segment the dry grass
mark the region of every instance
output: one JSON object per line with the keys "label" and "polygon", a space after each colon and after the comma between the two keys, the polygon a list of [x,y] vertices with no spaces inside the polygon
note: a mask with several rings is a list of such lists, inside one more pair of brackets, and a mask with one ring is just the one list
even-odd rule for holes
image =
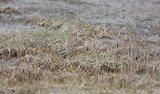
{"label": "dry grass", "polygon": [[7,6],[9,7],[0,8],[0,13],[12,14],[13,13],[20,13],[17,11],[19,10],[13,7]]}
{"label": "dry grass", "polygon": [[3,33],[0,33],[0,90],[0,94],[10,93],[21,94],[43,94],[47,93],[60,94],[72,94],[79,92],[78,94],[102,94],[125,93],[130,94],[135,93],[142,94],[140,93],[148,94],[152,93],[159,92],[160,86],[160,43],[153,43],[147,39],[146,35],[138,34],[133,31],[118,31],[110,30],[106,28],[91,26],[91,25],[79,22],[72,22],[64,20],[47,19],[43,19],[35,16],[28,19],[27,18],[27,22],[46,27],[48,31],[37,31],[33,32],[27,31]]}

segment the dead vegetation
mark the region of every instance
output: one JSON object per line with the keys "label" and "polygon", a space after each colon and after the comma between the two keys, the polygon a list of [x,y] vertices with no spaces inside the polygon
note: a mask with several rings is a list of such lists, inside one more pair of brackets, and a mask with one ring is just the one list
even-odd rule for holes
{"label": "dead vegetation", "polygon": [[0,13],[4,13],[8,14],[19,13],[17,9],[13,7],[7,6],[9,7],[1,8],[0,9]]}
{"label": "dead vegetation", "polygon": [[[38,25],[38,24],[47,27],[49,31],[25,32],[21,32],[0,33],[0,62],[6,62],[11,60],[12,58],[16,58],[17,62],[13,65],[8,64],[0,65],[0,87],[10,88],[18,94],[32,94],[39,93],[37,94],[51,93],[56,88],[60,88],[66,92],[73,93],[78,90],[78,92],[82,92],[88,94],[93,93],[97,94],[116,93],[120,92],[122,93],[126,92],[127,94],[136,93],[145,93],[147,94],[156,92],[155,90],[159,90],[160,86],[160,69],[159,71],[160,63],[160,44],[151,42],[142,34],[138,34],[133,31],[119,31],[110,30],[106,28],[99,27],[95,27],[88,24],[56,20],[52,19],[53,20],[42,19],[38,17],[33,17],[26,21]],[[68,27],[67,32],[63,32],[63,27],[64,25]],[[56,29],[55,27],[59,25],[63,25]]]}

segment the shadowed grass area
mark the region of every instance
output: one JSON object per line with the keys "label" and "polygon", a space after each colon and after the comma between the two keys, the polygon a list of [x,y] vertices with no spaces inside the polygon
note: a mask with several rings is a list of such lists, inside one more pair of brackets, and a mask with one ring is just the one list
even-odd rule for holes
{"label": "shadowed grass area", "polygon": [[160,69],[159,71],[160,63],[160,43],[153,43],[147,39],[145,35],[137,33],[133,31],[117,31],[105,28],[100,27],[96,27],[85,23],[79,22],[73,22],[65,20],[59,20],[36,17],[27,18],[27,22],[45,27],[48,29],[45,31],[36,31],[32,32],[30,31],[12,32],[0,33],[0,93],[5,94],[5,93],[28,94],[47,94],[51,93],[55,94],[59,93],[66,94],[72,94],[79,92],[78,94],[84,93],[87,94],[103,94],[110,93],[108,94],[119,93],[125,93],[129,94],[134,93],[144,93],[148,94],[154,92],[154,90],[159,90],[160,86]]}

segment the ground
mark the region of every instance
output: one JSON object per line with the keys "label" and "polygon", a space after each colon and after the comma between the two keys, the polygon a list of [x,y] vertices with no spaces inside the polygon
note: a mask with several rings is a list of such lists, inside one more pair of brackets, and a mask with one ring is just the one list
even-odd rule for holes
{"label": "ground", "polygon": [[160,24],[160,4],[159,0],[0,0],[0,94],[107,94],[115,94],[119,93],[136,94],[160,94]]}

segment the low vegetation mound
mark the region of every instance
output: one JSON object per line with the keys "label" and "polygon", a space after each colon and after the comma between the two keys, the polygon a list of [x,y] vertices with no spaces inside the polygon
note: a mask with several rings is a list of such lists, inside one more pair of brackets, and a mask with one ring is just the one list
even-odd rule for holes
{"label": "low vegetation mound", "polygon": [[48,30],[44,31],[38,31],[30,32],[32,31],[9,32],[1,32],[0,35],[0,93],[4,94],[8,93],[23,94],[42,94],[51,93],[55,94],[60,93],[70,94],[76,92],[88,94],[97,94],[116,93],[120,92],[122,93],[126,92],[127,94],[136,93],[152,93],[157,92],[160,88],[160,43],[156,43],[151,41],[146,38],[144,34],[138,34],[137,32],[130,30],[121,30],[117,31],[109,28],[94,26],[81,22],[73,22],[65,20],[61,20],[41,18],[37,16],[26,19],[26,22],[45,27]]}

